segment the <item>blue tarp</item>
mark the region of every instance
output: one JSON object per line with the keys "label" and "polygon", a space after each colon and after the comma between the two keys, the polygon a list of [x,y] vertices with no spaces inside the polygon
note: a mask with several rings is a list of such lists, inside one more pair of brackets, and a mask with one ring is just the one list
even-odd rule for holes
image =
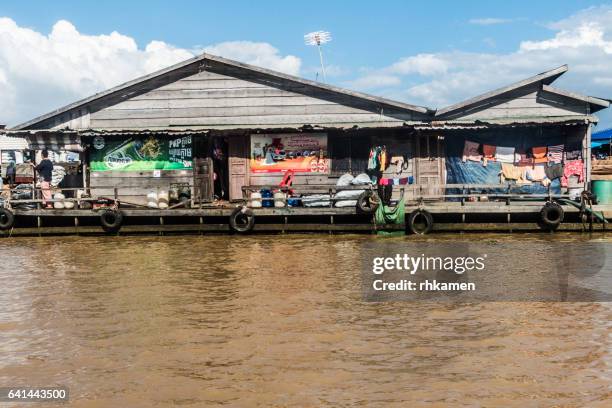
{"label": "blue tarp", "polygon": [[602,140],[609,141],[612,137],[612,128],[608,129],[607,129],[596,132],[591,135],[591,140],[594,141],[598,141]]}
{"label": "blue tarp", "polygon": [[[475,193],[482,192],[492,194],[498,193],[539,194],[547,194],[549,189],[538,182],[521,185],[513,185],[509,191],[500,181],[501,163],[490,160],[485,168],[482,163],[469,161],[463,162],[462,157],[465,140],[496,146],[510,147],[527,150],[532,147],[563,144],[569,149],[581,148],[579,139],[569,141],[559,133],[545,134],[532,130],[525,130],[524,134],[517,135],[499,134],[483,132],[475,132],[471,134],[465,134],[449,135],[445,137],[447,184],[500,184],[500,189],[470,190]],[[554,179],[550,186],[551,194],[561,194],[560,179]],[[463,192],[449,190],[448,194],[458,194]]]}

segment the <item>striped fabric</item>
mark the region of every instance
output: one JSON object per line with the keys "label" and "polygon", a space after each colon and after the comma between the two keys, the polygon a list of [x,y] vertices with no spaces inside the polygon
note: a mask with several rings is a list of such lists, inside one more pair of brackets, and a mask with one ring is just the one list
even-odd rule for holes
{"label": "striped fabric", "polygon": [[552,146],[548,146],[547,151],[547,153],[548,161],[554,163],[561,163],[563,158],[563,155],[564,145],[556,145]]}

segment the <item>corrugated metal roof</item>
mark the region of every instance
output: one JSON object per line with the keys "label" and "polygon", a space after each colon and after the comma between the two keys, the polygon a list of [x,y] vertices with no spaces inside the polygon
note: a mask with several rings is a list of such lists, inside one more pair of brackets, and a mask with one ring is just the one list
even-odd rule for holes
{"label": "corrugated metal roof", "polygon": [[421,129],[453,129],[476,128],[485,128],[502,126],[507,127],[532,126],[549,125],[583,125],[597,122],[597,117],[590,115],[581,115],[577,116],[543,117],[519,118],[493,119],[464,121],[460,120],[434,121],[429,124],[418,125],[414,128]]}
{"label": "corrugated metal roof", "polygon": [[18,150],[27,149],[28,145],[25,139],[16,137],[11,137],[4,135],[0,135],[0,150]]}

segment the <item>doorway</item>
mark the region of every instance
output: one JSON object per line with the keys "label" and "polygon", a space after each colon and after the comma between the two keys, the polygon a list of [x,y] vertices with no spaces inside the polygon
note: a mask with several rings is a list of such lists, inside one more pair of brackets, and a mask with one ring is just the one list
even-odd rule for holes
{"label": "doorway", "polygon": [[222,137],[215,137],[211,138],[210,155],[212,159],[213,171],[213,194],[215,200],[229,201],[229,184],[228,151],[228,144],[226,139]]}
{"label": "doorway", "polygon": [[438,197],[440,200],[445,190],[443,186],[446,184],[446,176],[444,152],[444,138],[437,135],[425,134],[419,134],[416,139],[416,173],[417,184],[422,186],[421,190],[422,194],[431,198]]}

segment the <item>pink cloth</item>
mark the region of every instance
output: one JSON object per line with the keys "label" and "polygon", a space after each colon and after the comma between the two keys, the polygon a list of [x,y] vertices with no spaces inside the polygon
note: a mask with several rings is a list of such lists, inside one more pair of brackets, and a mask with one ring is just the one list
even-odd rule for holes
{"label": "pink cloth", "polygon": [[564,164],[564,169],[563,176],[561,179],[561,186],[568,187],[569,177],[576,174],[579,178],[579,182],[584,182],[584,164],[582,160],[574,160],[572,161],[566,161]]}
{"label": "pink cloth", "polygon": [[42,196],[43,202],[43,206],[45,206],[49,203],[47,202],[52,199],[52,196],[50,186],[50,182],[44,181],[42,181],[41,184]]}
{"label": "pink cloth", "polygon": [[478,162],[482,160],[482,156],[479,151],[479,143],[474,142],[466,140],[464,146],[462,161],[465,162],[468,160],[472,161],[476,161]]}

